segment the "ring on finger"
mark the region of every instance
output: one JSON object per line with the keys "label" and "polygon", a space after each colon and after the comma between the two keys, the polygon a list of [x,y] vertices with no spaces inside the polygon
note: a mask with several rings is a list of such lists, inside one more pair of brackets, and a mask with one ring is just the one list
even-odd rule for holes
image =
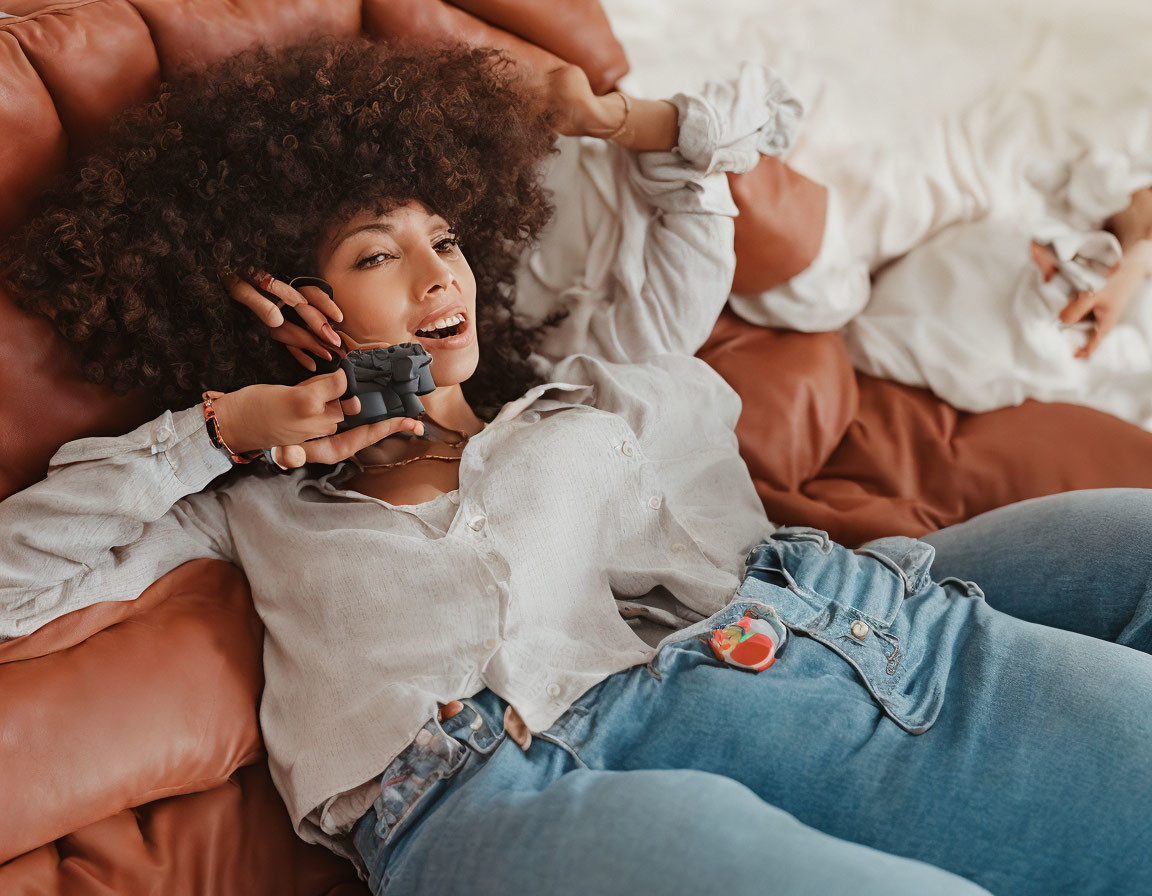
{"label": "ring on finger", "polygon": [[272,285],[275,281],[275,278],[270,274],[266,274],[258,280],[257,285],[260,289],[266,292],[270,292]]}

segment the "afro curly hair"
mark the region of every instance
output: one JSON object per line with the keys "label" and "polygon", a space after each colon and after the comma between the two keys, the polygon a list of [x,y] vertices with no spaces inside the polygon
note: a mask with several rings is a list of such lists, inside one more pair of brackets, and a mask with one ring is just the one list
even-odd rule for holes
{"label": "afro curly hair", "polygon": [[482,350],[477,370],[462,388],[478,413],[490,413],[540,380],[527,358],[543,326],[527,326],[513,312],[513,275],[519,256],[553,211],[539,179],[540,164],[555,147],[546,111],[518,86],[511,61],[496,51],[461,45],[405,50],[367,41],[319,37],[281,50],[255,48],[164,84],[155,100],[118,116],[106,144],[45,193],[38,213],[0,248],[0,268],[18,306],[47,316],[77,351],[84,377],[121,393],[144,386],[158,410],[191,406],[205,388],[228,392],[258,382],[294,383],[309,376],[250,310],[231,299],[225,286],[233,275],[250,279],[267,270],[283,279],[312,272],[314,252],[327,229],[369,209],[381,214],[415,199],[450,222],[465,248],[477,282],[477,330]]}

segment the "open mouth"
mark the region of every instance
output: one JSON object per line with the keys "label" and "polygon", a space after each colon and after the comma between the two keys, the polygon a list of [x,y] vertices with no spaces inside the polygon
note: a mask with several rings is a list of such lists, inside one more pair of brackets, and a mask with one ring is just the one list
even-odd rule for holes
{"label": "open mouth", "polygon": [[422,338],[435,339],[443,339],[458,335],[465,329],[466,321],[464,314],[459,313],[439,322],[439,326],[435,325],[429,328],[415,331],[415,335]]}

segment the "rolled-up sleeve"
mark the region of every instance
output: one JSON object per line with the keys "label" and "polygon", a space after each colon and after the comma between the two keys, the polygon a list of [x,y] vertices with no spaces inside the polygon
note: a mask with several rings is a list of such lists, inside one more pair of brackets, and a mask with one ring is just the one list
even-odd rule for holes
{"label": "rolled-up sleeve", "polygon": [[229,457],[210,443],[199,406],[174,413],[168,411],[124,436],[80,439],[66,444],[52,457],[47,478],[0,502],[0,640],[22,636],[71,611],[102,601],[134,599],[157,579],[188,560],[199,558],[233,559],[232,542],[221,501],[215,492],[196,494],[233,465]]}
{"label": "rolled-up sleeve", "polygon": [[763,154],[779,154],[789,147],[803,109],[781,79],[768,68],[746,63],[736,80],[710,83],[696,94],[678,94],[669,101],[678,109],[679,143],[672,151],[635,153],[593,138],[561,139],[561,151],[545,179],[557,207],[557,216],[520,269],[518,307],[537,320],[554,310],[566,310],[569,318],[546,334],[539,353],[551,363],[584,351],[621,364],[664,353],[694,354],[708,337],[728,297],[735,265],[732,218],[736,213],[725,174],[750,170]]}

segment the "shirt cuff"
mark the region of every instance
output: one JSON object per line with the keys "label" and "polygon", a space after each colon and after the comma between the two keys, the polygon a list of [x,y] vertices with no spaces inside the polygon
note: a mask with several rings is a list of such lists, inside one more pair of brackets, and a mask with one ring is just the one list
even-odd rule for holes
{"label": "shirt cuff", "polygon": [[175,413],[167,411],[150,424],[153,439],[151,447],[152,454],[163,451],[177,478],[186,485],[201,488],[223,473],[228,471],[234,465],[228,453],[223,449],[213,446],[208,434],[201,404]]}
{"label": "shirt cuff", "polygon": [[790,147],[803,112],[802,105],[781,78],[768,67],[744,62],[736,79],[707,83],[699,94],[677,94],[670,100],[679,112],[679,139],[677,151],[693,167],[707,174],[717,171],[741,173],[755,167],[761,155],[780,155]]}

